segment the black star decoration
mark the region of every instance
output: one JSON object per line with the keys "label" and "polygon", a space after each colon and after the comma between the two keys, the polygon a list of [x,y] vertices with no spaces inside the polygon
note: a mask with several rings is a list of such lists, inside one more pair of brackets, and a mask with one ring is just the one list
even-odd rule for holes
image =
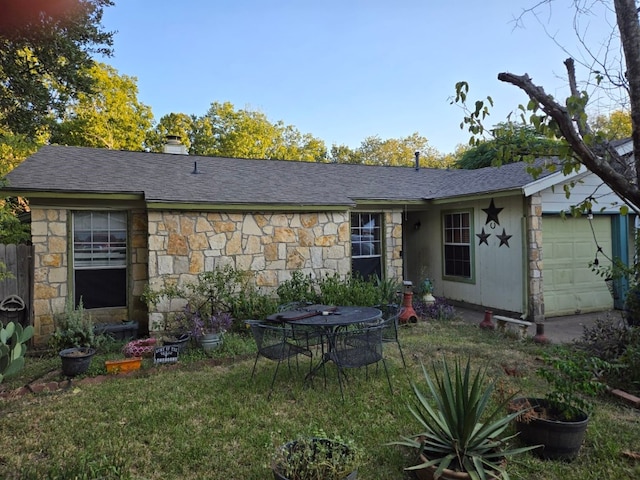
{"label": "black star decoration", "polygon": [[497,238],[501,240],[500,241],[499,247],[503,245],[505,245],[508,247],[510,247],[508,242],[512,235],[507,235],[505,230],[503,227],[503,231],[501,235],[497,235]]}
{"label": "black star decoration", "polygon": [[487,215],[487,219],[485,225],[491,222],[495,222],[498,226],[499,224],[498,214],[504,209],[502,208],[497,208],[494,203],[494,199],[491,199],[490,206],[487,208],[482,209]]}
{"label": "black star decoration", "polygon": [[484,244],[488,245],[488,240],[487,242],[488,237],[492,234],[486,233],[485,234],[484,228],[483,228],[481,233],[475,235],[479,238],[479,243],[478,245]]}

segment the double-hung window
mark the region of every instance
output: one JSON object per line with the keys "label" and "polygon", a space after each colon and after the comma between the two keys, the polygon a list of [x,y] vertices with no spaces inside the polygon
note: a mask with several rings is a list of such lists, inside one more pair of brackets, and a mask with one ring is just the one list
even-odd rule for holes
{"label": "double-hung window", "polygon": [[472,236],[471,215],[468,211],[446,213],[443,215],[444,253],[444,275],[450,277],[457,277],[461,279],[468,280],[472,279],[472,245],[471,240]]}
{"label": "double-hung window", "polygon": [[365,279],[375,276],[382,279],[382,235],[381,214],[375,213],[353,213],[351,216],[351,238],[352,260],[352,274],[358,274]]}
{"label": "double-hung window", "polygon": [[127,278],[127,212],[111,211],[78,211],[73,213],[73,257],[74,279],[74,298],[77,306],[81,299],[85,308],[117,307],[126,306]]}

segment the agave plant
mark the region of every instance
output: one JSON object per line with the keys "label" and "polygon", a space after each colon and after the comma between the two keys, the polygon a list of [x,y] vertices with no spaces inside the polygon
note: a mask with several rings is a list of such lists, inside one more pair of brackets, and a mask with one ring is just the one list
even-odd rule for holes
{"label": "agave plant", "polygon": [[445,360],[442,375],[433,364],[433,378],[422,364],[424,377],[435,406],[432,405],[427,397],[416,384],[411,384],[415,395],[415,404],[409,408],[424,430],[391,444],[408,446],[417,449],[419,457],[427,460],[406,469],[413,470],[435,467],[434,478],[439,478],[446,469],[465,472],[474,480],[484,480],[488,478],[509,478],[504,468],[504,459],[537,447],[533,446],[517,448],[509,448],[508,442],[517,435],[504,435],[509,423],[524,411],[507,414],[507,405],[512,397],[490,410],[490,400],[496,382],[486,385],[486,368],[472,373],[469,359],[463,367],[460,360],[456,359],[453,371]]}

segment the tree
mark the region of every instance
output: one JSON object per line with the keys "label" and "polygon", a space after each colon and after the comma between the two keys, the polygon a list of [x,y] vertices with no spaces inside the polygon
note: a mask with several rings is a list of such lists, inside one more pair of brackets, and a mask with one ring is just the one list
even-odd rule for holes
{"label": "tree", "polygon": [[521,161],[522,158],[534,152],[545,151],[549,156],[553,154],[558,141],[541,136],[533,126],[509,122],[502,122],[492,129],[492,138],[482,142],[465,151],[456,162],[456,167],[463,169],[474,169]]}
{"label": "tree", "polygon": [[593,131],[604,136],[604,137],[610,141],[615,140],[620,140],[631,137],[632,131],[631,117],[629,113],[621,110],[616,110],[607,115],[598,115],[591,124]]}
{"label": "tree", "polygon": [[402,166],[413,166],[415,162],[415,152],[420,152],[420,167],[445,168],[453,165],[453,157],[444,157],[434,148],[430,146],[427,139],[416,132],[404,138],[383,140],[378,136],[371,136],[364,139],[359,147],[353,150],[344,145],[339,146],[335,145],[331,148],[330,161],[337,163],[347,163],[373,165]]}
{"label": "tree", "polygon": [[[623,67],[619,73],[605,65],[605,59],[593,63],[604,68],[591,70],[600,85],[606,84],[609,88],[616,87],[626,96],[630,108],[632,129],[631,136],[635,161],[632,165],[612,147],[605,135],[593,132],[587,120],[587,107],[589,96],[585,90],[579,90],[576,78],[574,59],[570,58],[565,61],[571,94],[563,104],[545,92],[541,86],[535,84],[527,74],[499,73],[498,79],[522,89],[529,97],[529,104],[519,106],[521,120],[533,124],[537,131],[550,137],[556,136],[562,140],[556,152],[557,156],[563,163],[562,167],[565,172],[576,171],[582,165],[595,174],[634,209],[640,212],[640,24],[635,0],[612,0],[623,54]],[[481,135],[486,131],[483,124],[492,101],[489,96],[486,101],[476,101],[474,110],[467,110],[463,123],[474,136]],[[465,104],[469,85],[460,81],[456,86],[456,101]],[[575,2],[578,16],[582,12],[580,2]],[[532,152],[530,158],[544,152]],[[535,6],[547,3],[551,0],[544,0]]]}
{"label": "tree", "polygon": [[199,116],[174,113],[164,116],[147,139],[149,149],[161,152],[167,135],[179,135],[190,153],[197,155],[243,158],[296,160],[314,162],[326,162],[326,148],[323,141],[308,134],[302,134],[294,127],[279,121],[272,124],[263,113],[246,109],[237,110],[230,102],[213,102],[205,115]]}
{"label": "tree", "polygon": [[104,8],[113,4],[111,0],[4,0],[0,6],[0,126],[14,134],[22,134],[33,137],[52,115],[61,116],[70,100],[75,99],[80,92],[91,92],[92,82],[88,69],[93,63],[92,54],[111,55],[112,33],[102,30],[101,21]]}
{"label": "tree", "polygon": [[167,136],[172,135],[180,137],[181,141],[191,153],[192,138],[195,126],[195,121],[194,117],[183,113],[171,113],[162,117],[154,128],[148,132],[145,143],[147,148],[151,151],[156,152],[162,152],[165,144]]}
{"label": "tree", "polygon": [[93,91],[89,94],[81,92],[76,100],[68,106],[61,122],[52,126],[51,143],[99,148],[116,149],[136,151],[143,150],[146,133],[152,126],[152,116],[151,109],[138,101],[136,78],[118,74],[117,70],[107,64],[95,63],[89,70],[89,75],[93,81]]}

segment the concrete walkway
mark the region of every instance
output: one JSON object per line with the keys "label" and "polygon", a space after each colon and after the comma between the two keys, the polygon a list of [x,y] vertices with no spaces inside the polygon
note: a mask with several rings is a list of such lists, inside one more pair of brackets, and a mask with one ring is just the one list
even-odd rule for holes
{"label": "concrete walkway", "polygon": [[[622,311],[616,310],[606,311],[574,315],[546,318],[544,324],[544,333],[546,338],[552,343],[568,343],[579,339],[582,335],[584,326],[590,326],[594,324],[597,319],[605,319],[609,321],[618,323],[623,321]],[[456,306],[454,311],[465,321],[478,325],[484,320],[485,315],[484,311],[474,310]],[[532,325],[528,330],[527,334],[531,337],[536,334],[536,326]],[[497,324],[494,319],[493,324]]]}

